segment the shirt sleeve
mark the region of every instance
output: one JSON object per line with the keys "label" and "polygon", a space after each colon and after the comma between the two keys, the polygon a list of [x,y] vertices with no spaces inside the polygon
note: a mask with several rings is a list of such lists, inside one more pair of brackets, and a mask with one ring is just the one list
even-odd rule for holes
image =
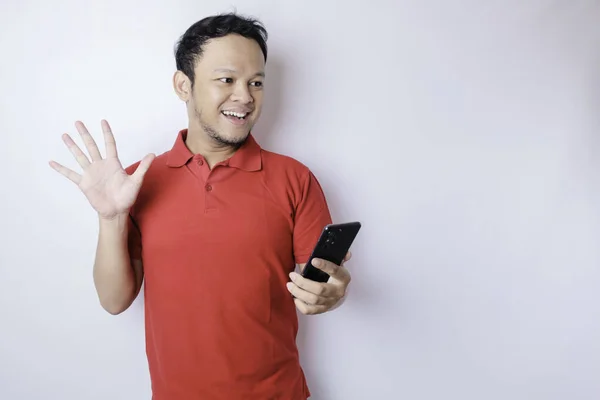
{"label": "shirt sleeve", "polygon": [[297,206],[294,220],[293,239],[293,245],[295,262],[298,264],[306,263],[324,227],[332,222],[331,216],[323,190],[318,181],[312,172],[308,171],[307,175],[302,186],[302,191],[300,200]]}

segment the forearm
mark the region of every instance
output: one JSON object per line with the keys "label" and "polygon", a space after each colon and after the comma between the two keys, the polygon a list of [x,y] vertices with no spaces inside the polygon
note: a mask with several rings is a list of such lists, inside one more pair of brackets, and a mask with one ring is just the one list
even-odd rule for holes
{"label": "forearm", "polygon": [[139,289],[138,284],[139,278],[131,262],[127,245],[128,225],[128,215],[124,214],[110,221],[100,218],[99,224],[99,235],[93,274],[94,282],[100,303],[105,310],[112,314],[118,314],[126,310],[131,304],[137,295]]}

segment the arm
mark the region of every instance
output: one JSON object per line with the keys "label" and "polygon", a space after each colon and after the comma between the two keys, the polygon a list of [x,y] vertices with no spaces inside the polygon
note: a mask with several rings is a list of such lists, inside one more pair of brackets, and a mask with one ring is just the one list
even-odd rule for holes
{"label": "arm", "polygon": [[[323,227],[332,222],[330,213],[324,193],[317,179],[309,170],[304,179],[300,200],[297,205],[294,224],[294,251],[296,264],[303,270],[323,229]],[[339,266],[325,260],[315,259],[313,265],[330,275],[329,281],[325,283],[316,282],[305,278],[295,272],[290,273],[291,282],[287,283],[287,288],[294,297],[294,301],[301,314],[320,314],[336,308],[344,297],[351,277],[343,263]],[[344,262],[350,259],[350,254],[346,255]]]}
{"label": "arm", "polygon": [[[89,153],[89,158],[68,134],[63,134],[62,139],[84,172],[78,173],[54,161],[49,163],[52,168],[76,184],[86,197],[99,216],[100,227],[95,261],[93,269],[94,284],[102,307],[111,314],[119,314],[129,307],[140,290],[143,274],[142,262],[137,260],[141,258],[138,245],[133,249],[137,252],[130,255],[128,247],[128,238],[130,225],[129,212],[136,200],[146,173],[155,157],[155,154],[148,154],[139,162],[124,170],[118,156],[114,136],[107,121],[102,120],[102,128],[106,145],[106,157],[103,159],[95,141],[83,123],[78,120],[75,125]],[[131,261],[130,256],[136,259]]]}
{"label": "arm", "polygon": [[96,257],[93,272],[94,283],[101,306],[109,313],[115,315],[122,313],[132,304],[140,291],[143,278],[143,268],[141,260],[130,260],[128,248],[128,214],[120,214],[111,220],[100,218],[100,226]]}

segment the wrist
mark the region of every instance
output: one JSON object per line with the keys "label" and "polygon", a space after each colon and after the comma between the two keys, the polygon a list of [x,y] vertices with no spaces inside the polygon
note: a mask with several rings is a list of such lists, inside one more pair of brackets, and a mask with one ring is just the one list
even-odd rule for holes
{"label": "wrist", "polygon": [[118,213],[111,217],[105,217],[99,214],[98,216],[100,225],[102,227],[112,228],[113,227],[123,227],[127,225],[129,215],[128,211],[124,213]]}

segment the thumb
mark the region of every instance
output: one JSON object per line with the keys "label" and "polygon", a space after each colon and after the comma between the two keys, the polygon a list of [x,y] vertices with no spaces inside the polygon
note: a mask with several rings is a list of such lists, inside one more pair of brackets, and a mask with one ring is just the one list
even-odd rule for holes
{"label": "thumb", "polygon": [[130,176],[139,183],[141,183],[142,182],[145,175],[154,159],[155,159],[155,155],[151,153],[151,154],[146,155],[140,162],[137,168],[133,174]]}

